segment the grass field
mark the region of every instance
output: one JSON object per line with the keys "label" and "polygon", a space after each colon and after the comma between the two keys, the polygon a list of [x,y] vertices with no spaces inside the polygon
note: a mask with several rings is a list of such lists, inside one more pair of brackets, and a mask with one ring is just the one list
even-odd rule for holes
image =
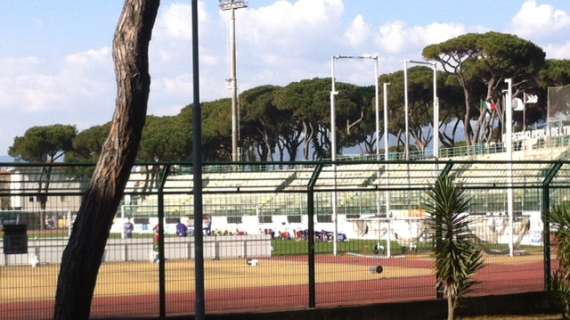
{"label": "grass field", "polygon": [[[272,240],[272,245],[273,249],[272,254],[275,256],[282,256],[307,254],[308,248],[307,240]],[[370,255],[374,254],[374,246],[378,243],[386,248],[386,240],[350,240],[338,243],[338,248],[339,252],[349,252]],[[332,242],[321,242],[315,241],[315,252],[318,254],[329,254],[333,251],[333,246]],[[409,254],[411,249],[407,246],[403,245],[396,241],[391,241],[391,251],[393,255]],[[425,254],[431,252],[432,248],[432,243],[428,242],[419,242],[414,252],[420,254]],[[484,244],[485,250],[508,253],[508,244],[492,244],[494,245]],[[538,254],[542,252],[542,247],[536,246],[521,246],[517,249],[529,254]]]}
{"label": "grass field", "polygon": [[[273,251],[271,252],[276,256],[281,256],[307,254],[308,250],[308,245],[306,240],[272,240]],[[374,246],[378,243],[386,248],[386,241],[382,240],[348,240],[350,241],[338,242],[338,252],[347,252],[371,255],[374,254]],[[318,254],[330,254],[333,249],[333,242],[321,242],[315,241],[315,252]],[[396,255],[401,254],[409,253],[409,248],[395,241],[391,241],[391,247],[392,253]],[[429,252],[431,249],[431,244],[427,243],[420,243],[417,249],[417,252]]]}

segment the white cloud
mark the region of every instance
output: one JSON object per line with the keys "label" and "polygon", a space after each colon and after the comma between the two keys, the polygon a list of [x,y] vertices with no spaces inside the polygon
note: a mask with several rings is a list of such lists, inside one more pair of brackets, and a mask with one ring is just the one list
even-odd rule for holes
{"label": "white cloud", "polygon": [[523,37],[533,37],[549,35],[550,36],[555,33],[565,29],[570,29],[570,14],[562,10],[556,9],[550,5],[546,4],[539,4],[534,0],[527,0],[512,19],[512,25],[511,27],[513,32]]}
{"label": "white cloud", "polygon": [[406,51],[416,50],[421,48],[426,45],[441,42],[454,37],[468,32],[468,28],[464,24],[450,23],[434,23],[423,26],[408,26],[405,22],[399,21],[395,21],[380,26],[376,41],[380,47],[389,54],[397,54]]}
{"label": "white cloud", "polygon": [[357,47],[365,43],[369,39],[371,32],[372,28],[370,24],[366,23],[362,15],[358,14],[352,22],[349,28],[344,32],[344,37],[352,47]]}
{"label": "white cloud", "polygon": [[[163,33],[167,36],[179,40],[191,40],[191,5],[185,4],[174,3],[164,9],[166,10],[159,15],[156,24],[156,32],[160,34]],[[199,30],[201,34],[207,29],[207,25],[211,19],[206,9],[205,2],[200,0],[198,7],[198,14],[200,25]]]}
{"label": "white cloud", "polygon": [[159,79],[160,83],[160,87],[164,88],[166,93],[170,95],[181,96],[189,99],[191,95],[190,94],[193,88],[192,85],[192,74],[183,74],[170,78],[165,78]]}
{"label": "white cloud", "polygon": [[547,54],[547,58],[550,59],[570,59],[570,41],[567,41],[569,42],[558,44],[549,44],[544,47],[545,50]]}
{"label": "white cloud", "polygon": [[111,53],[111,49],[108,47],[102,47],[104,48],[94,49],[88,50],[84,52],[75,53],[67,55],[64,59],[66,63],[68,63],[76,67],[86,66],[90,64],[106,63],[110,61],[109,60]]}
{"label": "white cloud", "polygon": [[12,57],[0,58],[0,69],[2,71],[1,77],[13,76],[17,76],[23,73],[29,72],[37,67],[40,63],[40,58],[32,56],[27,57]]}
{"label": "white cloud", "polygon": [[53,71],[48,70],[50,66],[43,66],[47,63],[36,57],[29,57],[20,59],[12,58],[0,59],[0,65],[4,71],[0,78],[0,110],[10,110],[16,108],[21,111],[32,112],[51,110],[66,110],[70,108],[76,108],[85,102],[81,100],[92,98],[99,101],[101,95],[107,94],[111,86],[107,83],[105,75],[112,74],[111,56],[109,47],[66,55],[63,59],[63,63]]}
{"label": "white cloud", "polygon": [[[239,10],[237,16],[239,23],[237,32],[241,39],[249,45],[253,45],[267,49],[273,48],[280,50],[287,47],[287,54],[295,54],[297,50],[323,44],[323,39],[329,39],[333,31],[331,28],[337,28],[344,9],[343,0],[298,0],[294,2],[279,0],[270,5],[254,9],[250,8]],[[308,40],[317,38],[320,37],[320,44],[308,42]],[[221,12],[226,22],[228,18],[227,14]]]}

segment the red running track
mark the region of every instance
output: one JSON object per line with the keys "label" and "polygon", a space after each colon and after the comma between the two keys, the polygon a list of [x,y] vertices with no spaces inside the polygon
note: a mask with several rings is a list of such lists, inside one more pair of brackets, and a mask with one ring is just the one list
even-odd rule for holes
{"label": "red running track", "polygon": [[[317,306],[344,306],[391,302],[435,299],[434,276],[416,276],[408,277],[374,280],[327,283],[316,283]],[[234,311],[271,311],[307,308],[308,298],[308,285],[291,285],[289,286],[263,287],[232,289],[208,290],[206,294],[207,311],[217,313]],[[472,295],[492,295],[540,291],[544,289],[543,278],[543,265],[541,261],[530,263],[511,265],[489,264],[475,278],[480,282],[474,286]],[[110,316],[149,316],[158,315],[159,305],[157,295],[135,295],[133,296],[107,297],[96,297],[93,302],[92,316],[102,318]],[[24,303],[0,303],[0,318],[13,320],[28,319],[51,319],[54,301],[35,301]],[[186,293],[172,293],[167,295],[167,313],[171,315],[194,313],[194,295]],[[432,268],[432,262],[425,260],[403,259],[375,260],[385,266],[397,266],[405,268]],[[324,257],[318,257],[318,263],[329,262],[372,265],[370,259]],[[296,257],[294,261],[303,261]]]}

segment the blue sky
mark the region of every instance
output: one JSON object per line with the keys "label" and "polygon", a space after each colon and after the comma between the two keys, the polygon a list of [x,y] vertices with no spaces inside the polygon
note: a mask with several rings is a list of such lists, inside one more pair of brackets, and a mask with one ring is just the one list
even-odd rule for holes
{"label": "blue sky", "polygon": [[[328,75],[328,57],[334,54],[353,54],[376,53],[381,55],[383,72],[399,69],[404,58],[419,58],[425,44],[442,41],[466,32],[480,32],[491,30],[513,33],[542,45],[550,58],[570,58],[570,0],[490,0],[468,1],[446,0],[249,0],[250,7],[238,13],[239,78],[241,90],[265,83],[283,84],[304,78]],[[115,90],[110,49],[114,28],[123,3],[118,0],[60,0],[56,1],[34,0],[2,0],[0,10],[4,13],[0,23],[0,109],[3,115],[0,128],[0,155],[5,154],[15,135],[22,135],[29,126],[59,123],[73,124],[82,129],[111,120]],[[176,114],[181,107],[191,101],[191,85],[189,0],[163,0],[151,47],[151,69],[153,80],[149,112],[156,115]],[[201,63],[203,72],[202,93],[204,99],[225,97],[228,93],[225,83],[228,72],[227,16],[217,10],[217,0],[201,0]],[[339,80],[369,84],[371,66],[346,63],[338,67]]]}

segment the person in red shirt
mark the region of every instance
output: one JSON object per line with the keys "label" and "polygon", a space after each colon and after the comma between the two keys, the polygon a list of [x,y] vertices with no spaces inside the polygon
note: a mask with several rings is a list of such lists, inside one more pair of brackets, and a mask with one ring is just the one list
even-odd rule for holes
{"label": "person in red shirt", "polygon": [[153,229],[154,232],[153,237],[153,246],[154,256],[153,263],[158,263],[160,259],[159,254],[159,245],[160,237],[158,225],[156,225]]}

